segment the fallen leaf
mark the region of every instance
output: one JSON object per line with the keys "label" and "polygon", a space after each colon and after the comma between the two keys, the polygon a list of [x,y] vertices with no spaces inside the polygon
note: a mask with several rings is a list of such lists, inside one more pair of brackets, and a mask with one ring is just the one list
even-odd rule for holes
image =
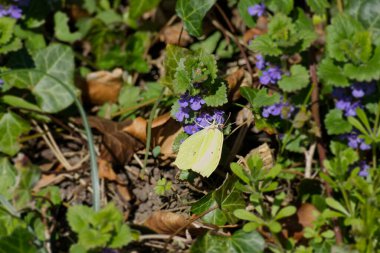
{"label": "fallen leaf", "polygon": [[103,136],[103,145],[100,150],[101,155],[99,156],[103,159],[118,165],[123,165],[129,161],[137,150],[141,149],[144,145],[139,141],[135,138],[126,132],[122,131],[123,128],[132,123],[132,120],[126,120],[122,122],[115,122],[110,120],[104,119],[98,117],[88,116],[89,123],[91,127],[97,129]]}
{"label": "fallen leaf", "polygon": [[179,46],[184,47],[186,46],[193,41],[185,29],[183,29],[183,24],[180,22],[173,25],[165,27],[161,30],[160,35],[160,41],[165,42],[165,44],[169,44],[178,45],[178,40],[180,36]]}
{"label": "fallen leaf", "polygon": [[99,176],[100,178],[107,179],[111,181],[117,181],[117,176],[112,167],[112,165],[110,162],[100,158],[98,160]]}
{"label": "fallen leaf", "polygon": [[188,221],[188,218],[183,215],[171,212],[161,211],[157,211],[152,214],[144,223],[144,225],[159,234],[174,234],[178,229],[185,228],[177,234],[182,235],[186,234],[185,233],[185,229],[187,228]]}
{"label": "fallen leaf", "polygon": [[245,72],[244,69],[240,68],[228,75],[225,79],[227,81],[229,93],[229,100],[235,101],[240,98],[239,87],[240,89],[244,76]]}
{"label": "fallen leaf", "polygon": [[41,191],[39,190],[50,185],[57,184],[61,182],[67,177],[68,177],[67,174],[42,174],[41,178],[39,180],[33,188],[33,191],[36,192]]}
{"label": "fallen leaf", "polygon": [[127,133],[141,141],[143,143],[147,142],[146,141],[146,132],[147,122],[144,118],[140,117],[138,117],[132,121],[131,124],[125,126],[122,130],[123,132]]}
{"label": "fallen leaf", "polygon": [[118,195],[126,202],[129,202],[132,198],[131,194],[129,190],[126,186],[121,184],[117,184],[116,187]]}
{"label": "fallen leaf", "polygon": [[101,105],[107,102],[116,102],[118,98],[122,85],[122,77],[123,71],[119,68],[115,68],[112,72],[104,71],[99,71],[88,74],[86,78],[86,83],[83,88],[84,97],[92,104]]}
{"label": "fallen leaf", "polygon": [[268,170],[274,166],[274,156],[272,151],[267,143],[264,143],[262,144],[256,148],[252,149],[246,157],[245,159],[246,159],[250,156],[255,155],[257,155],[262,159],[263,163],[263,168]]}

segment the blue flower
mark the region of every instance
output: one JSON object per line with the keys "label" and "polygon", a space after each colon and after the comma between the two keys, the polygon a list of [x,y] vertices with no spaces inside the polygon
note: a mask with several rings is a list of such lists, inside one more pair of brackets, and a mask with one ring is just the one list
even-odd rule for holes
{"label": "blue flower", "polygon": [[266,70],[262,72],[262,74],[259,79],[260,83],[264,85],[275,84],[281,79],[282,75],[282,73],[279,67],[275,66],[276,67],[271,67]]}
{"label": "blue flower", "polygon": [[190,135],[191,135],[201,130],[201,127],[196,124],[188,124],[190,125],[185,125],[183,128],[185,132],[186,133]]}
{"label": "blue flower", "polygon": [[9,7],[5,7],[2,5],[0,5],[0,17],[3,17],[8,16],[12,18],[17,19],[21,18],[22,14],[22,10],[18,7],[14,5],[10,5]]}
{"label": "blue flower", "polygon": [[371,148],[371,146],[367,144],[366,144],[364,140],[358,136],[357,132],[353,132],[353,133],[341,135],[341,139],[346,139],[348,142],[348,146],[354,149],[359,149],[364,151],[366,150],[370,150]]}
{"label": "blue flower", "polygon": [[265,7],[266,8],[264,4],[262,2],[261,4],[257,4],[253,6],[248,7],[248,11],[249,15],[254,16],[260,17],[264,15],[265,11]]}
{"label": "blue flower", "polygon": [[265,63],[266,65],[264,58],[261,54],[259,54],[255,56],[256,60],[256,67],[260,70],[264,70],[265,68]]}
{"label": "blue flower", "polygon": [[176,119],[180,122],[182,122],[186,119],[190,117],[190,109],[186,107],[180,107],[178,111],[175,115]]}
{"label": "blue flower", "polygon": [[360,161],[359,164],[360,171],[359,171],[358,175],[362,177],[367,177],[368,175],[368,171],[370,167],[365,161]]}
{"label": "blue flower", "polygon": [[202,96],[197,95],[193,97],[190,97],[189,101],[190,105],[190,108],[195,111],[196,111],[200,110],[203,104],[205,104],[205,101],[200,97]]}
{"label": "blue flower", "polygon": [[374,92],[376,91],[376,85],[374,82],[368,83],[364,83],[354,83],[351,87],[352,92],[351,92],[353,97],[357,98],[361,98],[365,96],[370,95]]}
{"label": "blue flower", "polygon": [[295,109],[293,105],[292,105],[288,102],[281,102],[283,101],[280,102],[273,105],[264,107],[262,112],[262,116],[265,118],[267,118],[270,116],[281,116],[282,119],[286,119],[290,118],[292,113]]}

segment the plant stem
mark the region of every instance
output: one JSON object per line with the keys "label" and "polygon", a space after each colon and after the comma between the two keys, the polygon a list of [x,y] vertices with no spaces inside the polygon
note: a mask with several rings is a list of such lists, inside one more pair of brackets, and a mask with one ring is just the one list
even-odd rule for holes
{"label": "plant stem", "polygon": [[18,73],[31,72],[42,74],[52,79],[56,82],[60,84],[71,96],[74,100],[75,105],[76,105],[82,119],[85,132],[86,132],[89,151],[90,156],[91,178],[93,190],[93,207],[95,211],[100,211],[100,191],[99,182],[98,169],[95,150],[94,145],[92,132],[87,119],[87,116],[83,107],[72,88],[67,84],[63,82],[54,76],[43,71],[38,69],[17,69],[9,71],[1,73],[0,72],[0,76],[14,73]]}
{"label": "plant stem", "polygon": [[337,7],[339,12],[342,13],[343,13],[343,4],[342,0],[337,0]]}

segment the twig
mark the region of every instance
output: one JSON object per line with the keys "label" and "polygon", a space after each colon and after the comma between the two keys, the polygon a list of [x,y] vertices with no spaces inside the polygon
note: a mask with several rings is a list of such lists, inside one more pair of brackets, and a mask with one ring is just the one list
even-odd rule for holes
{"label": "twig", "polygon": [[[311,95],[312,103],[311,107],[312,117],[315,122],[317,127],[320,131],[322,136],[322,128],[320,119],[319,104],[319,94],[318,79],[316,71],[316,67],[315,64],[311,64],[309,68],[310,75],[311,77],[313,90]],[[317,138],[317,149],[319,157],[320,164],[322,171],[326,173],[326,170],[324,166],[324,161],[326,158],[326,150],[323,144],[322,138]],[[343,243],[343,238],[341,230],[337,221],[337,219],[333,218],[335,238],[337,244],[340,245]],[[332,197],[332,190],[330,186],[327,182],[323,182],[325,187],[327,196]]]}
{"label": "twig", "polygon": [[246,53],[239,42],[239,41],[236,35],[235,34],[235,29],[231,23],[229,19],[226,15],[222,8],[216,3],[215,5],[218,10],[222,16],[226,23],[229,28],[233,34],[233,37],[237,46],[238,46],[241,53],[243,57],[246,61],[246,64],[247,68],[251,75],[253,74],[253,71],[248,59]]}
{"label": "twig", "polygon": [[316,143],[313,143],[309,148],[309,150],[305,150],[304,153],[306,162],[305,169],[305,173],[304,177],[307,178],[311,178],[312,164],[313,159],[316,147]]}

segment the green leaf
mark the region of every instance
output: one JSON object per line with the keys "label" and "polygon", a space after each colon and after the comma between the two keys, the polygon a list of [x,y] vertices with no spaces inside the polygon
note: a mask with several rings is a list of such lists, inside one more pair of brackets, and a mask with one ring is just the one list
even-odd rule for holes
{"label": "green leaf", "polygon": [[249,184],[250,181],[249,178],[244,170],[244,169],[240,164],[236,163],[232,163],[231,162],[230,167],[233,173],[241,179],[244,183]]}
{"label": "green leaf", "polygon": [[171,89],[175,86],[175,76],[177,68],[181,59],[182,58],[190,54],[190,51],[184,48],[179,47],[174,45],[168,45],[165,50],[166,54],[164,61],[164,67],[165,71],[164,75],[160,78],[160,83],[167,87]]}
{"label": "green leaf", "polygon": [[122,23],[123,20],[121,15],[114,10],[113,9],[109,9],[98,13],[96,16],[96,18],[97,18],[103,22],[104,24],[108,26],[113,24]]}
{"label": "green leaf", "polygon": [[177,15],[181,18],[184,23],[185,29],[192,35],[198,37],[202,35],[202,21],[209,9],[215,4],[216,0],[178,0],[176,4],[176,11]]}
{"label": "green leaf", "polygon": [[130,229],[126,224],[122,224],[120,228],[117,232],[117,234],[113,236],[109,245],[110,248],[120,248],[126,245],[132,241],[132,234]]}
{"label": "green leaf", "polygon": [[253,6],[260,3],[262,1],[258,0],[240,0],[237,7],[239,14],[239,15],[247,26],[251,28],[252,28],[256,26],[256,22],[254,18],[248,13],[248,8],[251,6]]}
{"label": "green leaf", "polygon": [[287,92],[290,92],[299,90],[308,86],[309,82],[309,76],[308,72],[305,67],[304,67],[300,65],[293,65],[290,69],[290,76],[284,75],[283,75],[281,80],[278,83],[279,87],[283,90]]}
{"label": "green leaf", "polygon": [[9,43],[10,42],[13,35],[13,33],[14,27],[16,23],[16,19],[11,18],[7,17],[1,17],[0,20],[0,32],[1,30],[0,37],[0,48],[5,44]]}
{"label": "green leaf", "polygon": [[37,249],[33,243],[34,239],[34,236],[25,228],[16,228],[18,229],[14,230],[12,234],[8,236],[0,237],[0,253],[36,253]]}
{"label": "green leaf", "polygon": [[68,24],[69,19],[67,16],[67,14],[60,11],[59,11],[54,14],[54,29],[55,35],[58,39],[62,41],[71,43],[82,38],[82,33],[78,32],[71,33]]}
{"label": "green leaf", "polygon": [[364,127],[356,118],[352,117],[348,117],[348,121],[351,125],[357,129],[363,134],[368,135],[368,133]]}
{"label": "green leaf", "polygon": [[10,163],[8,159],[4,157],[0,157],[0,194],[4,196],[6,199],[10,199],[13,189],[14,191],[13,187],[16,183],[16,178],[17,174],[15,169],[13,165]]}
{"label": "green leaf", "polygon": [[72,230],[78,233],[83,229],[86,230],[89,226],[91,220],[94,214],[94,213],[93,209],[87,206],[80,205],[76,205],[69,208],[67,214],[67,219],[70,226]]}
{"label": "green leaf", "polygon": [[182,58],[179,62],[176,70],[175,77],[175,83],[174,87],[173,87],[176,94],[186,93],[184,92],[189,88],[191,84],[191,80],[190,75],[191,75],[188,70],[186,65],[185,62],[187,60],[186,58]]}
{"label": "green leaf", "polygon": [[33,110],[39,112],[41,111],[39,107],[38,106],[27,101],[20,97],[9,95],[5,95],[0,98],[0,100],[1,102],[9,105],[12,106],[20,108],[29,110]]}
{"label": "green leaf", "polygon": [[21,38],[13,37],[12,38],[8,43],[4,45],[0,45],[0,54],[5,54],[10,52],[14,52],[22,48],[22,43],[20,39]]}
{"label": "green leaf", "polygon": [[296,213],[297,209],[293,206],[287,206],[283,208],[275,215],[274,219],[277,220],[287,217],[291,216]]}
{"label": "green leaf", "polygon": [[292,0],[269,0],[267,4],[268,8],[273,12],[277,13],[279,12],[287,15],[288,14],[293,10],[294,1]]}
{"label": "green leaf", "polygon": [[326,9],[330,7],[330,3],[326,0],[306,0],[306,2],[310,8],[313,12],[319,15],[321,15],[325,14]]}
{"label": "green leaf", "polygon": [[252,106],[255,108],[260,108],[265,106],[269,106],[274,104],[280,102],[281,98],[281,95],[278,93],[268,94],[268,90],[265,88],[261,88],[257,93],[253,100]]}
{"label": "green leaf", "polygon": [[140,98],[140,88],[135,86],[128,85],[123,87],[122,88],[120,92],[118,97],[118,101],[119,105],[123,108],[128,108],[137,105]]}
{"label": "green leaf", "polygon": [[280,232],[282,228],[281,224],[279,222],[275,221],[271,220],[273,221],[270,221],[267,225],[271,232],[276,233]]}
{"label": "green leaf", "polygon": [[351,131],[352,127],[347,121],[343,119],[343,113],[341,110],[337,109],[333,109],[328,112],[325,118],[324,122],[326,126],[328,134],[330,135],[347,133]]}
{"label": "green leaf", "polygon": [[218,45],[219,40],[223,37],[222,36],[221,32],[217,31],[212,34],[204,39],[204,40],[194,43],[190,46],[190,49],[194,51],[197,50],[203,50],[205,53],[210,54],[214,52]]}
{"label": "green leaf", "polygon": [[270,56],[278,56],[282,54],[282,51],[274,41],[266,34],[265,34],[255,38],[249,46],[249,48],[255,52],[258,52],[265,56],[267,55]]}
{"label": "green leaf", "polygon": [[347,60],[352,57],[348,57],[353,53],[352,43],[354,37],[357,32],[363,31],[362,25],[356,20],[349,16],[344,14],[341,14],[336,16],[332,19],[331,24],[327,28],[326,48],[329,56],[339,61],[343,62],[347,61]]}
{"label": "green leaf", "polygon": [[[210,193],[199,200],[192,206],[191,211],[193,213],[199,215],[209,210],[218,206],[218,204],[214,197],[212,193]],[[218,208],[208,213],[202,217],[202,220],[208,223],[209,223],[217,225],[224,225],[227,221],[227,219],[224,213]]]}
{"label": "green leaf", "polygon": [[130,17],[136,19],[146,12],[153,9],[154,8],[159,4],[160,0],[130,0],[129,2],[130,6],[129,13],[130,13]]}
{"label": "green leaf", "polygon": [[79,244],[74,244],[70,246],[70,248],[69,252],[72,253],[87,253],[87,251],[85,247]]}
{"label": "green leaf", "polygon": [[30,128],[29,123],[20,117],[16,114],[12,112],[8,112],[0,116],[0,133],[2,133],[0,136],[0,151],[7,154],[11,156],[15,155],[19,151],[20,147],[18,142],[18,138],[24,133],[28,132]]}
{"label": "green leaf", "polygon": [[255,214],[245,210],[246,209],[238,209],[233,212],[233,213],[236,217],[243,220],[252,221],[257,223],[261,225],[264,224],[264,221],[259,217],[255,215]]}
{"label": "green leaf", "polygon": [[215,82],[214,85],[215,87],[216,85],[216,89],[210,90],[211,94],[208,95],[203,98],[207,105],[213,107],[215,107],[220,106],[228,102],[227,97],[227,88],[224,82],[225,81],[219,80],[219,82]]}
{"label": "green leaf", "polygon": [[358,0],[356,1],[345,1],[344,6],[345,12],[349,13],[353,17],[361,22],[365,28],[369,30],[373,36],[373,40],[375,45],[380,45],[380,24],[379,13],[378,11],[380,7],[380,2],[376,0]]}
{"label": "green leaf", "polygon": [[79,236],[79,241],[78,243],[82,245],[87,249],[91,249],[99,247],[105,247],[110,239],[111,235],[109,234],[103,233],[95,229],[89,228],[85,229],[84,229],[79,233],[78,238]]}
{"label": "green leaf", "polygon": [[189,252],[196,253],[218,253],[222,252],[229,253],[247,253],[245,252],[253,253],[257,253],[264,252],[265,245],[265,241],[262,237],[257,231],[245,232],[241,230],[238,230],[230,237],[218,235],[214,235],[210,232],[198,238],[192,246]]}
{"label": "green leaf", "polygon": [[336,64],[334,64],[333,60],[332,60],[328,58],[324,58],[326,59],[322,60],[318,68],[318,77],[325,81],[326,84],[338,87],[346,87],[350,86],[350,83],[348,79],[345,75],[342,68],[340,67]]}
{"label": "green leaf", "polygon": [[25,46],[27,50],[30,55],[33,55],[39,50],[46,48],[46,44],[45,39],[43,35],[35,32],[36,31],[23,29],[21,25],[16,25],[14,32],[16,36],[24,41]]}
{"label": "green leaf", "polygon": [[347,77],[360,81],[366,81],[368,82],[375,79],[379,79],[380,77],[380,46],[378,46],[375,51],[374,55],[372,57],[368,62],[357,65],[355,65],[351,63],[345,64],[344,69],[344,73]]}
{"label": "green leaf", "polygon": [[330,207],[338,211],[339,211],[349,217],[350,215],[350,213],[343,207],[341,203],[340,203],[336,200],[330,197],[326,198],[326,204]]}

